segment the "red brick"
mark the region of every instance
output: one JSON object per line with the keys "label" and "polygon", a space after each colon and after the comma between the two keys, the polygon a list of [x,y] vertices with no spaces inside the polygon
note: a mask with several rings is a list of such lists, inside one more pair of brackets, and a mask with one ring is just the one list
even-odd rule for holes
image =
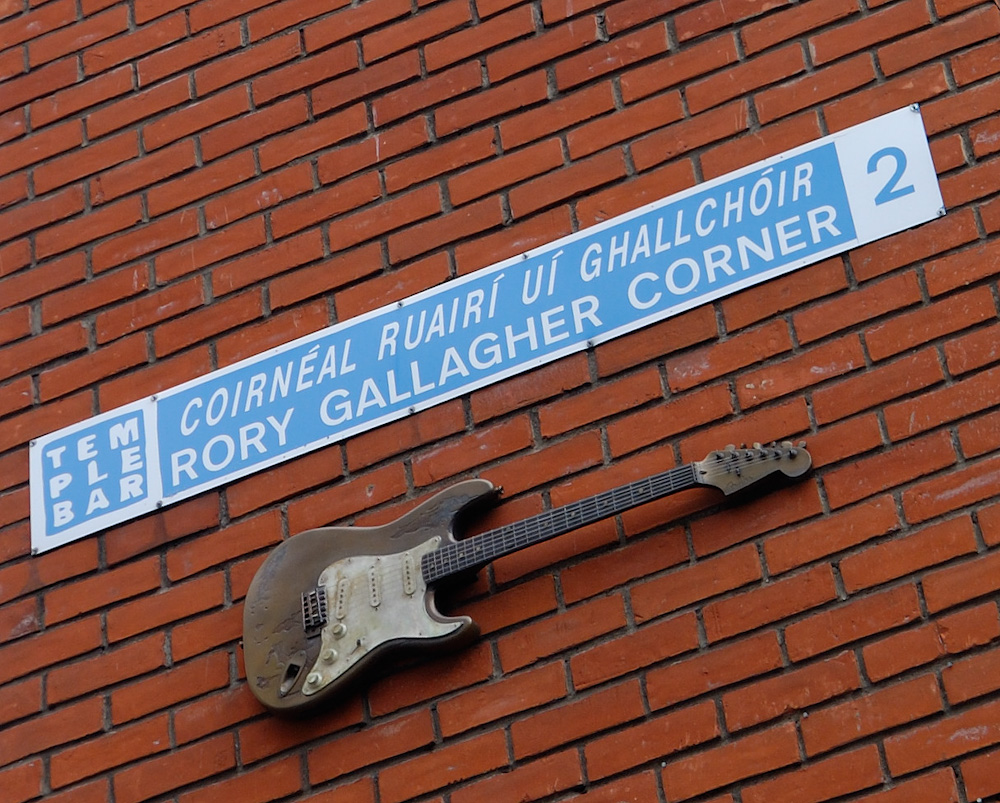
{"label": "red brick", "polygon": [[0,103],[0,111],[6,111],[27,104],[52,92],[72,85],[76,80],[76,59],[67,58],[35,69],[24,75],[5,82],[5,91],[3,99]]}
{"label": "red brick", "polygon": [[507,673],[552,656],[612,631],[625,627],[625,614],[622,598],[618,596],[608,596],[573,608],[519,628],[498,640],[497,644],[502,666]]}
{"label": "red brick", "polygon": [[235,606],[202,616],[173,627],[171,633],[171,653],[174,660],[181,661],[212,650],[224,645],[237,645],[242,635],[243,618],[241,606]]}
{"label": "red brick", "polygon": [[169,506],[135,521],[109,529],[104,533],[105,547],[108,563],[112,565],[178,539],[217,525],[219,521],[219,500],[217,495],[203,494],[191,500]]}
{"label": "red brick", "polygon": [[93,401],[91,393],[81,393],[62,400],[42,406],[33,408],[17,416],[7,416],[4,421],[4,425],[0,432],[0,454],[15,446],[23,446],[32,438],[50,433],[72,422],[80,421],[93,414]]}
{"label": "red brick", "polygon": [[161,183],[151,189],[147,194],[150,215],[155,217],[231,187],[254,176],[256,171],[252,154],[245,151],[217,160],[193,173],[183,175],[171,181]]}
{"label": "red brick", "polygon": [[47,330],[41,334],[5,347],[0,358],[0,378],[5,379],[37,368],[51,362],[71,355],[87,348],[86,330],[79,324],[67,324],[56,329]]}
{"label": "red brick", "polygon": [[277,133],[305,124],[308,119],[308,111],[304,96],[294,96],[259,111],[248,112],[227,123],[223,123],[202,134],[200,138],[204,160],[208,161],[269,137]]}
{"label": "red brick", "polygon": [[449,140],[432,149],[423,151],[386,165],[384,170],[386,187],[389,193],[394,193],[443,174],[495,156],[494,135],[492,130],[485,128]]}
{"label": "red brick", "polygon": [[[63,220],[82,211],[84,207],[84,195],[78,187],[70,187],[60,192],[49,195],[30,204],[13,208],[0,214],[0,223],[4,228],[4,233],[0,235],[5,240],[24,235],[35,229],[40,229],[58,221]],[[13,272],[17,266],[4,264],[1,275]],[[5,292],[4,296],[5,302],[8,296]],[[24,265],[29,260],[25,258]]]}
{"label": "red brick", "polygon": [[732,731],[741,730],[767,721],[785,716],[788,712],[811,709],[820,703],[860,689],[861,681],[855,657],[852,652],[843,652],[828,659],[757,681],[753,684],[724,694],[722,700],[727,726]]}
{"label": "red brick", "polygon": [[690,188],[697,184],[691,159],[684,158],[667,163],[659,167],[646,171],[635,177],[590,194],[576,204],[577,218],[583,228],[634,210],[648,203],[660,200],[670,194]]}
{"label": "red brick", "polygon": [[510,773],[496,774],[454,792],[451,799],[457,803],[482,800],[484,795],[496,799],[504,799],[513,794],[525,796],[530,795],[538,799],[571,788],[579,788],[583,783],[583,774],[578,753],[573,749],[528,763],[519,765]]}
{"label": "red brick", "polygon": [[[439,2],[432,9],[421,11],[414,15],[362,37],[361,44],[365,62],[369,64],[403,50],[410,49],[419,43],[435,39],[447,32],[463,26],[471,22],[470,10],[465,3],[452,0],[448,2]],[[435,70],[435,64],[440,67],[431,56],[433,48],[429,48],[428,70]]]}
{"label": "red brick", "polygon": [[183,794],[178,798],[181,803],[206,803],[223,799],[264,802],[278,799],[300,791],[302,782],[299,758],[290,756],[268,764],[253,768],[233,777],[222,780]]}
{"label": "red brick", "polygon": [[106,206],[85,216],[40,231],[36,236],[36,253],[39,259],[68,251],[86,243],[131,227],[138,223],[142,217],[139,199],[128,198]]}
{"label": "red brick", "polygon": [[[716,647],[687,659],[675,662],[667,666],[653,668],[646,673],[646,688],[650,707],[655,710],[676,704],[778,669],[782,666],[781,650],[775,631],[757,633],[745,639]],[[757,689],[756,685],[747,688]]]}
{"label": "red brick", "polygon": [[961,763],[962,777],[967,794],[978,801],[984,797],[1000,790],[998,783],[1000,776],[1000,751],[992,750]]}
{"label": "red brick", "polygon": [[[805,65],[802,49],[797,43],[745,60],[725,71],[689,84],[686,89],[689,107],[692,114],[741,96],[804,71]],[[758,94],[758,104],[763,104],[768,92]],[[762,122],[768,122],[766,115],[762,115]],[[782,86],[795,86],[797,82]]]}
{"label": "red brick", "polygon": [[944,375],[936,350],[928,348],[815,391],[813,398],[817,420],[821,423],[828,423],[915,393],[943,381]]}
{"label": "red brick", "polygon": [[954,557],[976,551],[977,543],[971,520],[963,517],[922,529],[901,539],[897,539],[868,548],[864,554],[851,556],[841,561],[840,567],[848,593],[885,582],[949,560]]}
{"label": "red brick", "polygon": [[590,81],[609,72],[620,70],[628,65],[666,52],[668,48],[665,29],[662,25],[654,25],[649,27],[615,37],[609,42],[598,45],[577,56],[571,56],[557,62],[555,71],[558,88],[563,91],[579,84]]}
{"label": "red brick", "polygon": [[873,744],[782,775],[746,788],[743,792],[744,803],[761,803],[793,795],[804,801],[818,801],[880,785],[882,781],[882,770],[879,752]]}
{"label": "red brick", "polygon": [[[287,134],[274,136],[257,146],[262,170],[269,171],[296,158],[328,147],[365,131],[367,124],[364,104],[355,104],[339,112],[325,116],[306,127]],[[375,154],[377,141],[385,143],[394,129],[390,129],[377,137],[370,138],[371,150]],[[319,163],[321,181],[326,183],[332,179],[324,177],[321,159]],[[427,132],[423,132],[424,138],[421,142],[425,141]]]}
{"label": "red brick", "polygon": [[59,708],[39,717],[4,727],[0,734],[0,749],[6,765],[35,753],[47,751],[53,747],[99,732],[103,727],[103,699],[99,696]]}
{"label": "red brick", "polygon": [[535,25],[531,7],[521,7],[479,23],[475,27],[462,30],[431,42],[425,46],[425,57],[428,71],[432,72],[443,68],[460,60],[468,59],[485,51],[494,49],[512,40],[534,33]]}
{"label": "red brick", "polygon": [[183,212],[143,225],[132,226],[127,232],[95,245],[92,251],[93,272],[98,273],[128,262],[138,259],[187,239],[197,236],[199,232],[198,220],[194,214]]}
{"label": "red brick", "polygon": [[163,715],[101,736],[75,745],[54,755],[51,760],[52,786],[56,788],[68,785],[90,776],[113,769],[121,765],[170,749],[167,715]]}
{"label": "red brick", "polygon": [[519,759],[538,754],[643,716],[643,710],[639,686],[637,680],[632,680],[577,697],[565,704],[535,712],[514,721],[511,726],[511,735],[515,756]]}
{"label": "red brick", "polygon": [[[298,164],[269,173],[254,181],[245,183],[241,186],[207,202],[204,207],[206,227],[210,230],[229,225],[231,221],[247,216],[256,215],[289,199],[311,192],[313,188],[312,170],[308,164]],[[368,188],[356,202],[360,206],[374,191]],[[346,197],[346,203],[354,198],[343,184],[340,189]],[[316,198],[316,193],[307,198]]]}
{"label": "red brick", "polygon": [[905,585],[869,596],[850,599],[842,605],[813,615],[806,619],[790,624],[786,629],[786,641],[789,657],[797,662],[821,653],[883,631],[903,625],[920,617],[920,608],[915,588],[911,585]]}
{"label": "red brick", "polygon": [[663,619],[640,628],[611,642],[606,642],[574,654],[569,660],[574,686],[577,690],[590,687],[639,669],[698,648],[697,622],[693,613],[687,613],[668,619]]}
{"label": "red brick", "polygon": [[879,62],[886,75],[892,75],[927,60],[931,57],[962,49],[979,42],[996,36],[1000,31],[1000,16],[996,9],[985,7],[959,17],[940,22],[932,28],[896,41],[881,48],[878,53]]}
{"label": "red brick", "polygon": [[498,49],[486,54],[487,70],[491,83],[496,83],[546,63],[550,63],[562,56],[587,46],[597,41],[597,27],[590,17],[571,21],[567,24],[549,28],[535,35],[503,48]]}
{"label": "red brick", "polygon": [[624,416],[607,426],[608,440],[612,455],[616,457],[656,442],[666,437],[675,436],[698,425],[722,419],[733,412],[731,397],[725,384],[719,383],[697,391],[693,391],[678,398],[633,414]]}
{"label": "red brick", "polygon": [[3,306],[10,306],[49,294],[59,289],[83,280],[86,274],[86,266],[82,255],[75,254],[68,257],[49,261],[41,265],[0,280],[0,292],[3,298],[2,302]]}
{"label": "red brick", "polygon": [[474,420],[483,422],[502,414],[530,406],[536,402],[551,398],[579,387],[590,382],[586,358],[582,355],[572,355],[521,376],[508,379],[500,386],[491,386],[473,393],[471,403]]}
{"label": "red brick", "polygon": [[176,73],[184,71],[196,64],[207,61],[213,61],[222,55],[239,48],[241,44],[239,27],[235,22],[187,39],[177,44],[159,49],[154,53],[138,60],[136,68],[140,86],[148,86]]}
{"label": "red brick", "polygon": [[867,284],[848,294],[839,296],[812,306],[794,316],[793,322],[800,341],[806,344],[838,331],[921,302],[921,292],[916,273],[908,271],[877,282]]}
{"label": "red brick", "polygon": [[[380,244],[374,243],[326,261],[320,267],[323,273],[336,273],[337,277],[320,275],[320,270],[316,271],[315,281],[304,283],[310,292],[322,291],[332,285],[340,289],[334,298],[339,320],[346,320],[407,298],[417,293],[439,285],[451,278],[451,265],[447,254],[438,253],[389,272],[382,270],[383,258]],[[277,281],[271,284],[272,303],[280,307],[279,298],[294,292],[291,286],[296,280],[294,273],[289,279],[286,293],[279,292],[280,286]],[[360,283],[351,283],[362,276],[371,277]],[[288,296],[289,301],[296,296]]]}
{"label": "red brick", "polygon": [[144,91],[135,93],[95,110],[86,117],[88,133],[90,137],[95,138],[135,123],[189,101],[190,95],[186,76],[180,76]]}
{"label": "red brick", "polygon": [[[254,250],[266,243],[266,232],[263,217],[254,217],[220,229],[195,241],[157,256],[155,266],[157,282],[163,284],[229,257]],[[309,237],[305,236],[292,240],[287,240],[272,248],[267,259],[262,259],[260,253],[216,267],[212,272],[212,293],[220,296],[233,290],[240,289],[254,283],[258,278],[255,271],[267,271],[267,276],[273,271],[281,269],[282,257]],[[321,249],[318,236],[313,235],[313,257],[319,256]]]}
{"label": "red brick", "polygon": [[885,739],[884,744],[888,767],[895,777],[996,744],[1000,739],[997,715],[1000,710],[1000,702],[992,701],[973,708],[966,708],[950,716]]}
{"label": "red brick", "polygon": [[675,393],[691,389],[723,376],[791,350],[792,344],[787,322],[776,320],[750,331],[741,332],[740,336],[720,340],[698,349],[688,351],[668,364],[667,377],[670,388]]}
{"label": "red brick", "polygon": [[483,682],[493,677],[493,665],[488,645],[482,644],[435,660],[423,662],[415,668],[401,671],[394,671],[390,677],[372,685],[368,692],[369,704],[374,715],[382,715],[397,711],[407,706]]}
{"label": "red brick", "polygon": [[[322,113],[345,106],[372,95],[377,99],[386,96],[384,91],[416,79],[420,74],[420,64],[416,51],[409,51],[327,82],[312,91],[314,113]],[[412,85],[399,92],[399,98],[403,101],[406,90],[413,92]],[[384,117],[375,116],[376,121],[391,122]],[[405,113],[396,115],[393,119],[405,116]],[[363,129],[367,127],[367,117],[365,117]],[[443,97],[448,97],[446,90]]]}
{"label": "red brick", "polygon": [[513,189],[509,194],[512,211],[518,217],[523,217],[579,194],[584,194],[596,187],[623,177],[626,171],[622,153],[616,148],[579,161],[541,177],[529,181]]}
{"label": "red brick", "polygon": [[11,803],[22,803],[40,796],[42,788],[43,760],[39,758],[33,761],[19,764],[0,771],[0,781]]}
{"label": "red brick", "polygon": [[749,584],[761,579],[761,568],[755,550],[747,546],[695,564],[681,566],[659,577],[633,585],[631,596],[636,620],[641,623]]}
{"label": "red brick", "polygon": [[263,313],[263,303],[260,291],[249,291],[214,303],[209,307],[205,307],[157,326],[153,333],[155,354],[159,357],[167,355],[186,347],[262,317]]}
{"label": "red brick", "polygon": [[827,473],[824,478],[831,506],[837,508],[876,494],[947,467],[954,464],[956,457],[948,433],[940,432],[911,440]]}
{"label": "red brick", "polygon": [[996,569],[1000,560],[994,552],[975,559],[971,559],[927,575],[922,579],[928,610],[934,613],[975,598],[995,591],[998,586],[996,575]]}
{"label": "red brick", "polygon": [[[435,127],[439,136],[447,135],[462,129],[547,99],[547,85],[544,73],[538,71],[471,95],[455,102],[437,107],[434,112]],[[476,88],[473,82],[474,75],[470,72],[462,90],[471,90]],[[457,89],[450,93],[449,97],[461,91]]]}
{"label": "red brick", "polygon": [[817,521],[802,525],[789,532],[769,537],[763,541],[763,552],[769,572],[773,575],[787,571],[877,538],[898,530],[900,525],[894,502],[889,496],[881,496],[851,508],[836,512]]}
{"label": "red brick", "polygon": [[103,344],[197,308],[204,303],[204,290],[200,276],[192,278],[139,296],[127,303],[98,313],[96,321],[97,338],[99,343]]}
{"label": "red brick", "polygon": [[[585,749],[589,778],[594,779],[604,778],[624,770],[656,759],[663,767],[662,758],[681,751],[693,745],[707,742],[719,736],[719,727],[714,706],[709,700],[689,707],[669,712],[593,740],[586,745]],[[622,743],[628,743],[631,749],[623,750]]]}
{"label": "red brick", "polygon": [[686,152],[697,149],[716,141],[730,138],[747,129],[749,122],[746,101],[739,100],[706,112],[699,116],[673,124],[646,136],[632,144],[631,148],[636,168],[641,171]]}
{"label": "red brick", "polygon": [[148,592],[160,586],[160,563],[158,557],[128,564],[118,568],[100,572],[78,581],[63,584],[47,592],[44,601],[47,624],[53,624],[99,608],[104,608],[113,603]]}
{"label": "red brick", "polygon": [[931,135],[977,119],[996,113],[1000,107],[997,100],[997,90],[1000,85],[1000,78],[966,90],[953,98],[948,96],[927,103],[921,108],[927,134]]}
{"label": "red brick", "polygon": [[821,64],[832,61],[875,44],[897,37],[932,23],[926,4],[908,1],[896,4],[887,10],[866,15],[813,36],[809,43],[815,62]]}
{"label": "red brick", "polygon": [[703,34],[709,31],[751,18],[780,7],[787,5],[787,0],[770,0],[764,3],[744,0],[736,3],[722,2],[713,2],[693,9],[680,12],[677,16],[676,24],[679,38],[683,41]]}
{"label": "red brick", "polygon": [[163,668],[165,663],[165,642],[163,634],[155,634],[117,647],[103,650],[97,655],[52,669],[48,672],[46,684],[48,703],[54,704],[102,689],[110,685]]}
{"label": "red brick", "polygon": [[244,683],[237,686],[201,697],[194,701],[175,708],[173,712],[174,728],[177,744],[182,745],[219,731],[231,725],[239,725],[261,713],[261,706]]}
{"label": "red brick", "polygon": [[[566,137],[571,159],[576,160],[647,132],[654,126],[658,127],[681,120],[684,116],[684,110],[679,93],[673,92],[637,102],[624,109],[583,124],[570,132]],[[707,128],[712,127],[703,121],[702,125]],[[683,148],[679,146],[675,152],[680,153]],[[663,158],[668,158],[674,153],[669,153]]]}
{"label": "red brick", "polygon": [[224,528],[173,548],[169,554],[166,564],[167,575],[171,582],[175,582],[256,550],[275,546],[281,539],[281,526],[277,512],[273,511],[248,519],[243,519]]}
{"label": "red brick", "polygon": [[710,642],[718,641],[783,619],[821,605],[836,598],[833,576],[828,565],[821,565],[804,572],[705,605],[703,609],[706,633]]}
{"label": "red brick", "polygon": [[213,59],[207,63],[196,68],[194,72],[196,92],[200,96],[205,96],[216,90],[234,83],[241,82],[256,74],[286,63],[302,55],[299,35],[294,31],[259,44],[241,48],[234,54]]}
{"label": "red brick", "polygon": [[891,438],[901,440],[951,421],[994,407],[998,403],[995,387],[999,370],[995,368],[968,376],[951,384],[924,394],[911,400],[901,401],[887,407],[885,412],[888,431]]}
{"label": "red brick", "polygon": [[38,128],[61,119],[75,115],[86,109],[100,104],[112,98],[120,97],[133,91],[131,67],[124,66],[112,70],[99,77],[79,82],[65,89],[38,99],[31,104],[31,116],[33,127]]}
{"label": "red brick", "polygon": [[320,300],[304,306],[293,308],[267,318],[262,322],[238,329],[217,339],[216,345],[219,367],[228,366],[279,345],[284,344],[325,328],[330,324],[329,311],[326,305]]}
{"label": "red brick", "polygon": [[941,64],[932,64],[875,84],[872,88],[860,90],[828,103],[824,111],[830,130],[835,132],[914,103],[923,102],[949,91],[949,82]]}
{"label": "red brick", "polygon": [[680,531],[672,530],[657,533],[650,539],[633,539],[621,549],[607,550],[561,571],[560,576],[564,596],[568,602],[577,602],[634,579],[646,576],[681,563],[687,558],[687,546]]}
{"label": "red brick", "polygon": [[443,443],[413,459],[413,480],[418,487],[429,485],[467,469],[514,453],[531,446],[532,441],[528,420],[524,417],[519,417],[496,425],[492,425],[454,441]]}
{"label": "red brick", "polygon": [[856,799],[855,803],[958,803],[959,799],[953,769],[945,768],[909,779],[889,789]]}
{"label": "red brick", "polygon": [[961,87],[1000,72],[1000,44],[994,40],[955,55],[950,60],[957,84]]}
{"label": "red brick", "polygon": [[[406,16],[411,13],[411,4],[405,0],[390,0],[377,4],[368,4],[361,6],[336,9],[336,12],[308,24],[303,29],[307,51],[316,51],[392,20]],[[287,25],[288,12],[283,9],[278,13],[262,13],[250,18],[251,37],[257,38]],[[303,9],[303,17],[316,16],[307,9]]]}
{"label": "red brick", "polygon": [[512,675],[508,675],[496,682],[465,691],[437,704],[442,733],[445,738],[467,731],[475,727],[534,708],[549,704],[566,696],[566,679],[561,661],[537,666]]}
{"label": "red brick", "polygon": [[859,9],[855,0],[820,0],[801,5],[795,5],[768,15],[743,27],[741,33],[747,53],[752,54],[785,42],[793,40],[799,36],[856,13]]}
{"label": "red brick", "polygon": [[175,665],[168,669],[150,677],[116,689],[111,694],[111,717],[115,724],[126,722],[216,689],[226,686],[229,682],[229,658],[226,653],[217,652]]}
{"label": "red brick", "polygon": [[799,759],[798,746],[794,723],[787,722],[770,729],[757,732],[666,763],[661,770],[661,777],[668,799],[681,801],[715,789],[730,785],[738,781],[797,763]]}
{"label": "red brick", "polygon": [[41,618],[37,598],[28,597],[9,605],[0,608],[0,643],[14,640],[41,630]]}
{"label": "red brick", "polygon": [[778,363],[780,370],[770,367],[742,374],[737,380],[737,395],[742,405],[746,408],[767,402],[817,383],[849,372],[864,365],[864,357],[857,337],[848,336],[813,347]]}
{"label": "red brick", "polygon": [[550,136],[558,131],[613,110],[615,106],[610,82],[603,82],[598,84],[586,87],[552,100],[537,108],[520,112],[501,120],[499,126],[504,147],[508,151],[520,145]]}
{"label": "red brick", "polygon": [[460,742],[453,742],[438,749],[385,767],[379,772],[379,787],[383,803],[397,803],[428,792],[493,771],[507,764],[505,739],[501,731],[491,731]]}
{"label": "red brick", "polygon": [[353,43],[348,43],[322,52],[318,55],[308,56],[272,70],[252,80],[252,95],[254,104],[259,107],[278,98],[306,88],[324,83],[336,77],[357,70],[357,53]]}
{"label": "red brick", "polygon": [[[185,16],[182,12],[165,16],[153,24],[143,26],[122,36],[112,38],[90,46],[84,50],[82,55],[84,69],[87,75],[93,75],[129,61],[177,41],[187,35]],[[165,14],[171,9],[163,8],[160,13]],[[129,66],[128,73],[133,72]]]}
{"label": "red brick", "polygon": [[149,287],[148,269],[144,266],[131,266],[104,275],[58,292],[49,292],[41,299],[42,323],[47,326],[74,318],[103,306],[146,291]]}
{"label": "red brick", "polygon": [[[368,205],[381,197],[381,189],[376,173],[367,173],[330,186],[326,189],[311,193],[296,201],[279,206],[271,215],[272,227],[275,237],[280,238],[301,230],[313,224],[334,218],[339,222],[351,218],[345,217],[345,213]],[[340,242],[335,242],[332,250],[339,250]],[[384,204],[379,211],[383,211],[388,204]]]}
{"label": "red brick", "polygon": [[175,749],[163,756],[147,760],[130,766],[115,774],[113,784],[115,799],[121,803],[135,803],[229,770],[235,766],[236,758],[232,734],[222,734],[207,740],[185,747]]}
{"label": "red brick", "polygon": [[289,530],[293,533],[343,520],[371,507],[403,495],[407,488],[402,464],[397,462],[376,469],[367,473],[359,473],[350,479],[332,485],[328,488],[292,501],[288,506]]}
{"label": "red brick", "polygon": [[[218,574],[211,574],[170,587],[153,594],[148,594],[135,600],[111,608],[107,613],[108,642],[116,642],[163,626],[177,620],[220,606],[223,601],[223,578]],[[134,705],[142,705],[143,689],[125,693],[123,699],[130,703],[123,715],[130,714]],[[222,676],[221,670],[217,674],[220,681]],[[155,705],[157,701],[148,701]]]}
{"label": "red brick", "polygon": [[497,197],[488,197],[481,200],[461,207],[442,216],[415,224],[398,233],[390,234],[388,240],[389,258],[394,263],[401,263],[441,246],[502,225],[505,211]]}

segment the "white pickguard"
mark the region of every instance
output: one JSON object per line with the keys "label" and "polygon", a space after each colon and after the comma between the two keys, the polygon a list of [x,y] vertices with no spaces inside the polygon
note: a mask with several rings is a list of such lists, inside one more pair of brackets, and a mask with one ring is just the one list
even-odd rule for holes
{"label": "white pickguard", "polygon": [[301,692],[306,696],[314,694],[342,676],[359,661],[379,646],[398,639],[435,638],[451,634],[463,625],[463,620],[441,621],[430,616],[426,601],[427,587],[420,570],[421,557],[439,546],[441,539],[439,535],[405,552],[386,555],[354,556],[331,563],[319,576],[319,585],[326,591],[328,619],[321,632],[322,643],[318,659],[308,673]]}

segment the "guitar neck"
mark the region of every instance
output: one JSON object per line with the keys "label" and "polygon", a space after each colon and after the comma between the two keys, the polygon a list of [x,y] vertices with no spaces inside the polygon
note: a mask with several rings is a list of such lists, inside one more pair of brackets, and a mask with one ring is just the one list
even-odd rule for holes
{"label": "guitar neck", "polygon": [[425,582],[431,583],[465,571],[478,568],[495,559],[613,516],[637,506],[698,485],[694,463],[681,466],[578,501],[538,514],[527,519],[497,528],[455,543],[449,544],[424,556],[421,568]]}

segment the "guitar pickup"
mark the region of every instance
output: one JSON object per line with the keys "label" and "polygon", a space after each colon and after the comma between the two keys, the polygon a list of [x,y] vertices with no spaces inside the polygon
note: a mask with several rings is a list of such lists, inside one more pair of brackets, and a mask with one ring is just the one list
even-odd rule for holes
{"label": "guitar pickup", "polygon": [[321,586],[301,594],[301,606],[303,627],[307,637],[317,637],[328,620],[328,609],[326,589]]}

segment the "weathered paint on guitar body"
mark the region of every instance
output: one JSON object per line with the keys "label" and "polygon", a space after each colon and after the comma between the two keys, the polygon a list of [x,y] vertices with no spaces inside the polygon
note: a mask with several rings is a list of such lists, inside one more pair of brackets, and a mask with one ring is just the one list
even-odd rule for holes
{"label": "weathered paint on guitar body", "polygon": [[[244,653],[248,683],[261,703],[277,712],[296,712],[316,707],[399,652],[419,645],[420,651],[458,647],[475,638],[479,630],[469,617],[445,617],[436,610],[433,589],[426,586],[420,576],[420,554],[454,541],[454,525],[465,510],[496,499],[497,489],[487,480],[473,479],[457,484],[432,497],[392,523],[375,527],[326,527],[303,532],[281,543],[261,566],[249,588],[244,607]],[[331,601],[328,622],[321,633],[308,633],[303,621],[302,595],[324,585]]]}

